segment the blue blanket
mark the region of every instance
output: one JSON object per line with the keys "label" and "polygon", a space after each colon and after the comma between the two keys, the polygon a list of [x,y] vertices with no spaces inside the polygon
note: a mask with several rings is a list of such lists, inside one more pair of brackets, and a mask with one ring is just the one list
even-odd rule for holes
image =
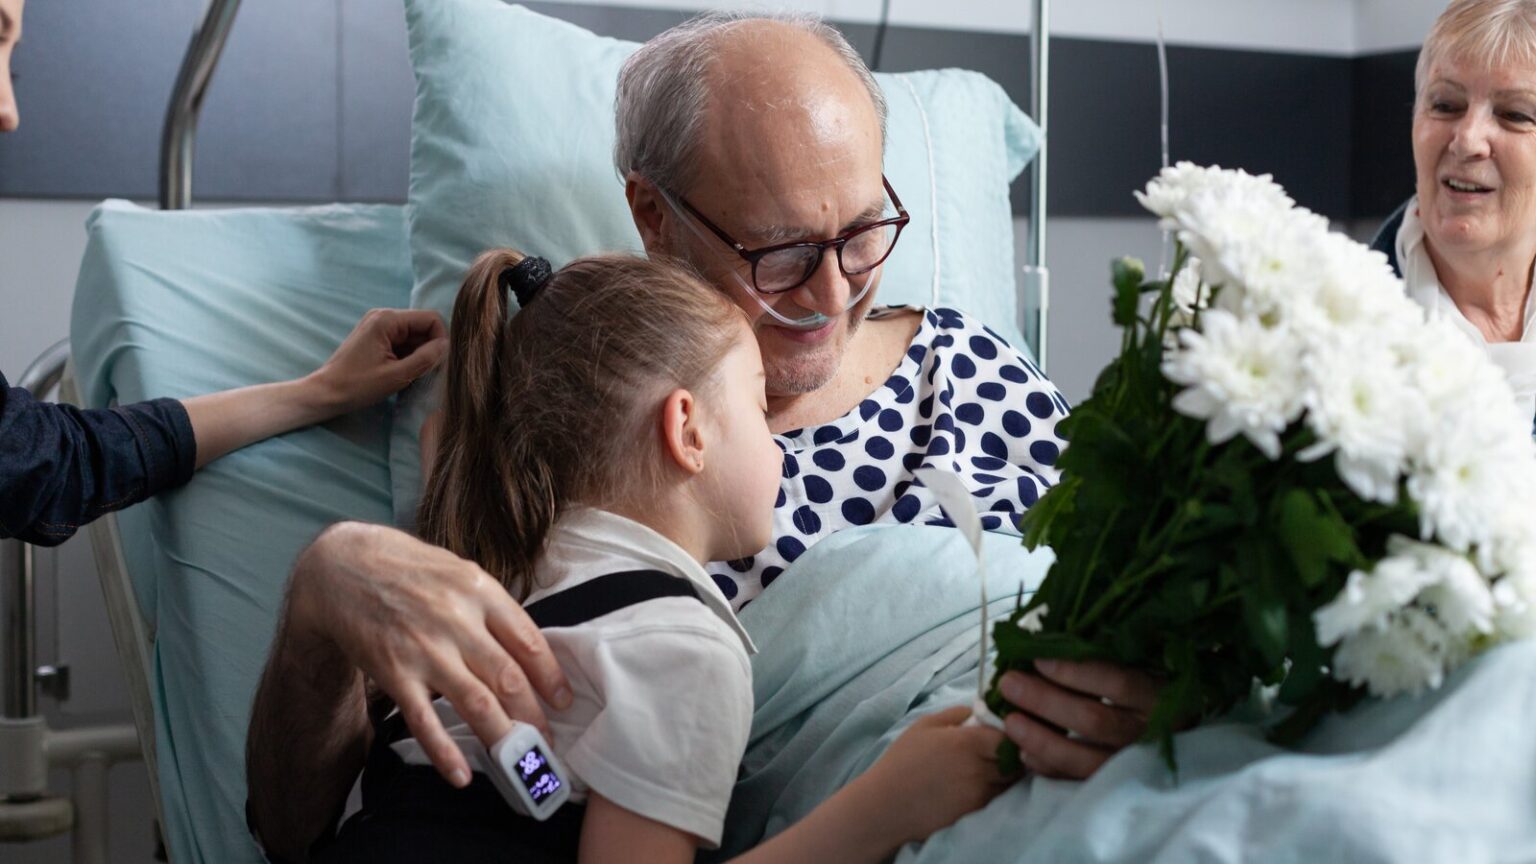
{"label": "blue blanket", "polygon": [[[1536,641],[1498,648],[1458,672],[1441,690],[1418,697],[1371,703],[1326,721],[1292,752],[1268,744],[1258,726],[1236,720],[1206,725],[1178,737],[1179,777],[1172,777],[1150,745],[1125,750],[1087,782],[1022,781],[983,809],[899,854],[900,862],[1532,861],[1536,850]],[[741,615],[762,652],[754,661],[756,715],[720,858],[740,851],[785,828],[869,766],[914,718],[935,709],[969,703],[975,692],[979,609],[974,560],[958,531],[905,526],[845,531],[816,545]],[[1043,577],[1051,556],[1024,551],[1013,536],[988,535],[985,546],[994,617],[1010,609],[1021,584],[1029,591]]]}

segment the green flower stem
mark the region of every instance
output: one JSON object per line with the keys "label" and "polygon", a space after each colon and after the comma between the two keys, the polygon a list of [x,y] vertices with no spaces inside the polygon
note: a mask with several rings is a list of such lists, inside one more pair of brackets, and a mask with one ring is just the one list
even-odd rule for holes
{"label": "green flower stem", "polygon": [[1069,623],[1068,628],[1069,632],[1075,631],[1078,613],[1085,599],[1088,587],[1092,581],[1091,575],[1095,572],[1096,566],[1108,537],[1124,508],[1117,507],[1113,510],[1101,529],[1089,559],[1087,566],[1083,572],[1090,577],[1082,579],[1068,619]]}

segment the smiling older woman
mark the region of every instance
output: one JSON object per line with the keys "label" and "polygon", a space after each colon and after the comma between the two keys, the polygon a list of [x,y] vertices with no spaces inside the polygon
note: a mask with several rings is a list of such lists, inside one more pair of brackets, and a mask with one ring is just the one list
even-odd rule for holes
{"label": "smiling older woman", "polygon": [[1385,228],[1374,245],[1392,257],[1410,296],[1428,309],[1431,317],[1447,320],[1487,349],[1489,357],[1502,367],[1529,413],[1536,414],[1536,312],[1530,291],[1536,255],[1536,0],[1454,0],[1433,25],[1418,59],[1412,139],[1416,173],[1416,195]]}

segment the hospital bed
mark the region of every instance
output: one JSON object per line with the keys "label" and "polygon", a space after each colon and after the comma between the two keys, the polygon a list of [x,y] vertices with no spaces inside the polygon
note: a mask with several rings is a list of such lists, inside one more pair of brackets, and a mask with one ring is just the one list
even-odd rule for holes
{"label": "hospital bed", "polygon": [[[90,534],[137,729],[88,730],[83,743],[47,729],[38,714],[30,549],[16,541],[0,545],[0,606],[5,612],[2,725],[34,732],[0,742],[0,791],[41,795],[50,751],[55,762],[88,748],[100,759],[94,778],[113,760],[143,754],[171,860],[225,862],[260,860],[245,830],[243,744],[251,696],[265,656],[289,568],[302,547],[331,521],[394,521],[389,458],[390,404],[245,449],[210,465],[187,487],[94,523]],[[167,111],[160,158],[160,211],[109,201],[93,213],[77,290],[71,341],[42,356],[21,382],[45,395],[57,384],[60,399],[95,407],[162,396],[181,397],[304,374],[321,362],[368,308],[409,306],[413,282],[405,207],[380,205],[192,211],[192,166],[198,113],[239,8],[239,0],[210,0],[188,48]],[[1046,336],[1045,144],[1037,141],[1026,276],[1001,308],[1028,310],[993,325],[1009,333],[1026,332],[1043,361]],[[107,860],[103,787],[90,782],[50,814],[52,830],[77,824],[76,861]],[[1049,0],[1033,0],[1034,120],[1045,127]],[[912,185],[935,184],[931,166]],[[933,226],[934,258],[940,230]]]}

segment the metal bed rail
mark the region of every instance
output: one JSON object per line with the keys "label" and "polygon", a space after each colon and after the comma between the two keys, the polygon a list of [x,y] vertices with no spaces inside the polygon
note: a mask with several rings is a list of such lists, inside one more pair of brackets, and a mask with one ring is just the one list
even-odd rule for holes
{"label": "metal bed rail", "polygon": [[[1031,166],[1031,191],[1028,240],[1021,289],[1021,330],[1033,348],[1040,370],[1048,371],[1049,270],[1046,262],[1047,178],[1049,139],[1049,86],[1050,0],[1032,0],[1031,39],[1031,114],[1041,133],[1041,145]],[[1034,316],[1028,315],[1032,303]]]}

